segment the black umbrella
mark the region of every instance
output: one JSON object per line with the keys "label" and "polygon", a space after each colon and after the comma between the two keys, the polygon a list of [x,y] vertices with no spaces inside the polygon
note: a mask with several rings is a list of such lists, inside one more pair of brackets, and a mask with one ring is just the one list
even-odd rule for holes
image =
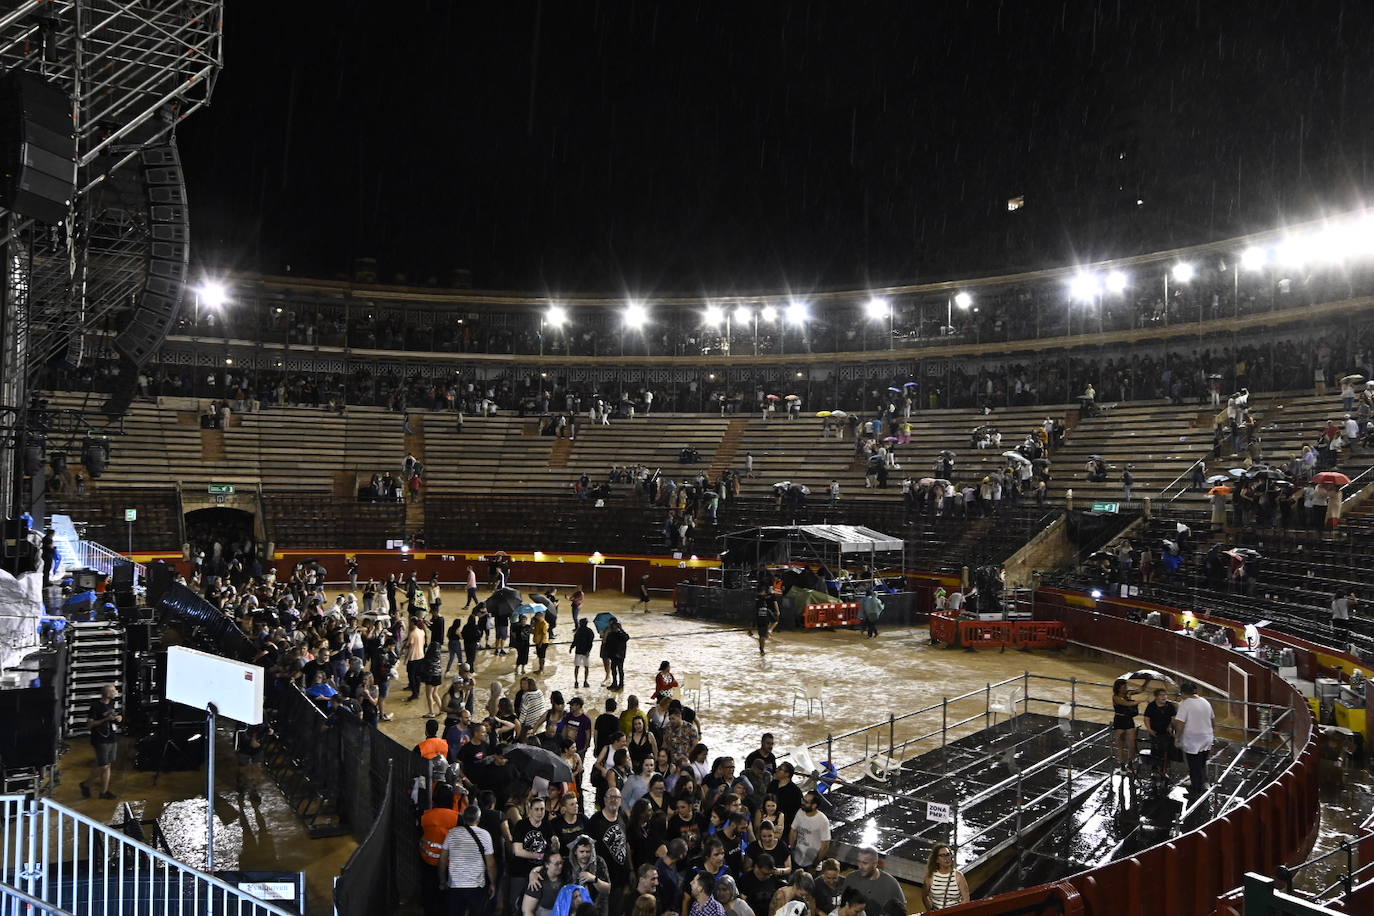
{"label": "black umbrella", "polygon": [[551,782],[563,783],[572,781],[573,776],[568,764],[555,754],[541,747],[522,744],[509,747],[504,755],[517,773],[530,779],[541,777]]}
{"label": "black umbrella", "polygon": [[513,613],[523,602],[519,593],[516,589],[509,587],[503,587],[493,592],[486,602],[488,609],[494,613],[503,610]]}
{"label": "black umbrella", "polygon": [[947,450],[942,450],[939,454],[940,457],[946,458],[952,460],[956,457],[956,453],[952,450],[946,449]]}

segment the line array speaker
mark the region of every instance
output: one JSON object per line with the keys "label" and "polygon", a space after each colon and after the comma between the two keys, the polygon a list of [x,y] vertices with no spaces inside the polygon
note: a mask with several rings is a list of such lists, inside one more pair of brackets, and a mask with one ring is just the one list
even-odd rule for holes
{"label": "line array speaker", "polygon": [[76,172],[76,145],[70,102],[61,88],[28,71],[14,70],[0,77],[0,205],[20,215],[51,224],[60,223],[68,216],[70,202],[75,194]]}
{"label": "line array speaker", "polygon": [[136,366],[142,365],[162,344],[177,316],[182,301],[189,260],[189,221],[184,176],[175,141],[143,150],[140,159],[149,212],[150,240],[147,262],[147,279],[143,292],[127,326],[116,336],[114,344],[117,351]]}

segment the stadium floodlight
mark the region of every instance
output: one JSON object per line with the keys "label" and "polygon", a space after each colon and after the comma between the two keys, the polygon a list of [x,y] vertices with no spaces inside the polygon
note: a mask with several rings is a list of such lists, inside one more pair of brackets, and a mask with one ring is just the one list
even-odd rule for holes
{"label": "stadium floodlight", "polygon": [[636,330],[642,329],[648,320],[648,310],[643,304],[636,302],[630,302],[623,311],[623,321],[626,328]]}
{"label": "stadium floodlight", "polygon": [[568,322],[568,314],[566,309],[557,305],[552,305],[547,310],[545,314],[545,321],[546,325],[556,328],[560,328]]}
{"label": "stadium floodlight", "polygon": [[760,311],[760,316],[764,321],[771,322],[777,320],[778,316],[778,312],[776,308],[770,305],[765,307]]}
{"label": "stadium floodlight", "polygon": [[198,298],[208,307],[214,309],[222,308],[228,300],[228,291],[224,284],[216,281],[204,281],[197,290]]}
{"label": "stadium floodlight", "polygon": [[1101,278],[1095,273],[1081,271],[1072,277],[1069,283],[1069,291],[1072,299],[1090,302],[1101,293]]}
{"label": "stadium floodlight", "polygon": [[954,304],[962,309],[969,309],[973,301],[970,293],[962,291],[955,294],[953,298]]}
{"label": "stadium floodlight", "polygon": [[1249,246],[1241,253],[1240,260],[1240,264],[1244,269],[1254,271],[1262,269],[1266,265],[1268,258],[1268,254],[1266,250],[1259,246]]}
{"label": "stadium floodlight", "polygon": [[719,306],[713,305],[708,305],[704,312],[704,322],[707,326],[714,327],[718,327],[725,321],[725,313]]}
{"label": "stadium floodlight", "polygon": [[1301,267],[1313,259],[1314,251],[1313,239],[1305,236],[1296,235],[1285,238],[1275,250],[1276,260],[1283,265],[1289,267]]}
{"label": "stadium floodlight", "polygon": [[878,297],[873,297],[868,300],[865,306],[865,310],[868,317],[875,320],[880,319],[891,317],[891,308],[889,302],[885,299]]}
{"label": "stadium floodlight", "polygon": [[1128,285],[1128,281],[1126,275],[1122,272],[1118,270],[1113,270],[1106,275],[1105,284],[1106,290],[1115,295],[1120,295],[1125,291]]}
{"label": "stadium floodlight", "polygon": [[749,322],[753,317],[753,310],[747,305],[740,304],[735,308],[733,315],[733,320],[737,322],[744,323]]}
{"label": "stadium floodlight", "polygon": [[1188,283],[1195,277],[1195,268],[1191,263],[1185,262],[1181,262],[1174,265],[1171,271],[1172,276],[1175,281],[1181,283]]}
{"label": "stadium floodlight", "polygon": [[793,300],[787,305],[785,316],[788,323],[799,326],[803,324],[809,320],[809,309],[805,302]]}

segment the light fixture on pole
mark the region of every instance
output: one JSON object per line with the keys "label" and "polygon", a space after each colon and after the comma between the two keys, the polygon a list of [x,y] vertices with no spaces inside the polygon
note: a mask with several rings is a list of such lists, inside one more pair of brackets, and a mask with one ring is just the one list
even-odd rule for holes
{"label": "light fixture on pole", "polygon": [[753,310],[747,305],[741,304],[736,307],[733,312],[733,319],[742,325],[752,327],[752,352],[756,355],[758,351],[757,320]]}
{"label": "light fixture on pole", "polygon": [[624,355],[624,339],[626,331],[641,331],[648,320],[648,310],[643,304],[636,302],[629,302],[623,311],[622,316],[623,327],[621,337],[621,355]]}
{"label": "light fixture on pole", "polygon": [[568,314],[565,308],[557,305],[551,305],[541,316],[540,339],[540,356],[544,355],[544,349],[545,329],[549,327],[559,331],[568,322]]}
{"label": "light fixture on pole", "polygon": [[888,324],[888,349],[894,348],[893,337],[893,310],[888,300],[880,297],[871,297],[865,305],[866,315],[872,320],[880,320],[886,317]]}
{"label": "light fixture on pole", "polygon": [[947,298],[947,319],[946,326],[948,334],[953,335],[952,310],[953,306],[957,305],[961,310],[966,311],[971,307],[973,300],[971,294],[966,291],[961,291],[953,295],[953,297]]}
{"label": "light fixture on pole", "polygon": [[220,310],[228,302],[228,291],[224,284],[211,280],[205,280],[195,288],[196,298],[196,309],[195,322],[197,326],[200,324],[202,300],[205,306],[216,311]]}
{"label": "light fixture on pole", "polygon": [[[1165,272],[1163,280],[1164,287],[1164,322],[1167,327],[1170,308],[1170,301],[1169,282],[1171,278],[1178,284],[1185,285],[1195,277],[1195,268],[1189,262],[1178,262],[1169,270]],[[1199,311],[1199,320],[1201,320],[1201,311]]]}

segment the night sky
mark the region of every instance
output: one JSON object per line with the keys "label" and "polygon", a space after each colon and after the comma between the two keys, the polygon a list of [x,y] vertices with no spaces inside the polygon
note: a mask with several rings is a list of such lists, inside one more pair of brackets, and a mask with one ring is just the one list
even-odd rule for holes
{"label": "night sky", "polygon": [[[226,11],[225,64],[211,109],[196,113],[180,130],[199,266],[342,277],[356,256],[376,256],[383,280],[446,284],[453,268],[469,268],[479,289],[648,294],[835,288],[933,280],[1137,253],[1265,228],[1361,204],[1374,181],[1374,4],[1358,2],[840,3],[577,2],[231,3]],[[1024,194],[1025,208],[1009,214],[1006,199]]]}

